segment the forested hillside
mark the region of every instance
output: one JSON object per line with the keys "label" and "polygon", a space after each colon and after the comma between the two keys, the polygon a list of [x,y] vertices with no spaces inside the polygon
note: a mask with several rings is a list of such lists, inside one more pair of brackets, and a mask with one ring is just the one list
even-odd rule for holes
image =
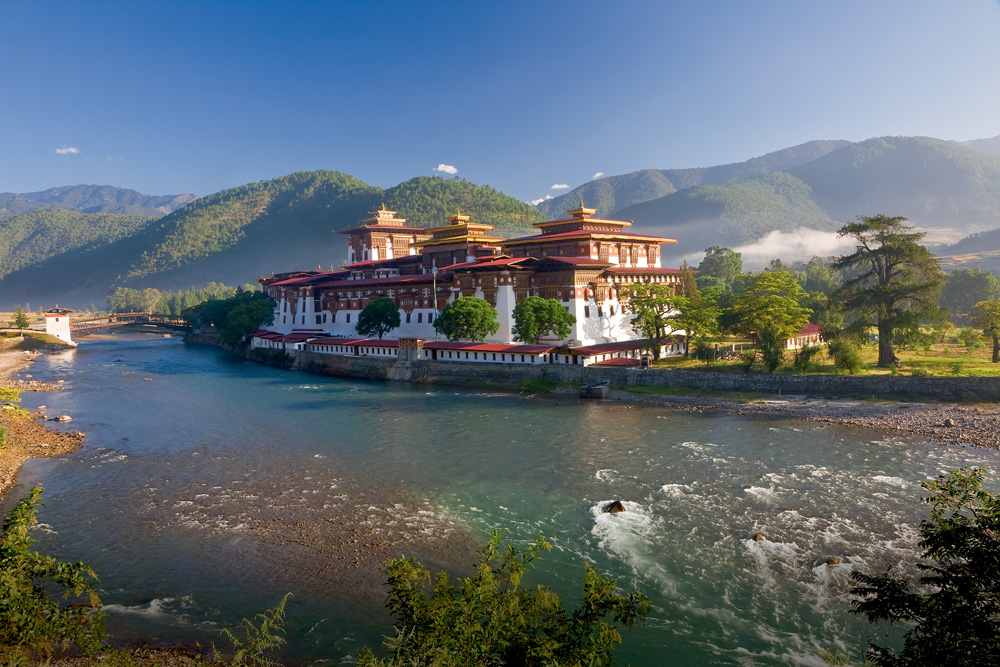
{"label": "forested hillside", "polygon": [[88,214],[56,209],[43,209],[0,220],[0,278],[31,265],[39,263],[57,255],[77,250],[88,252],[132,236],[155,222],[158,218],[107,214]]}
{"label": "forested hillside", "polygon": [[922,226],[966,227],[969,232],[996,227],[1000,216],[1000,159],[950,142],[924,137],[883,137],[853,144],[789,171],[812,187],[812,199],[833,218],[847,221],[858,215],[886,214],[901,215]]}
{"label": "forested hillside", "polygon": [[623,175],[606,177],[589,182],[559,197],[539,203],[537,209],[552,218],[560,217],[583,201],[590,207],[597,209],[598,215],[606,216],[632,205],[659,198],[678,191],[703,185],[726,185],[771,171],[786,170],[806,163],[849,145],[847,141],[834,140],[830,141],[814,141],[777,151],[742,162],[704,168],[643,170]]}
{"label": "forested hillside", "polygon": [[67,210],[85,213],[108,213],[139,216],[164,216],[197,199],[193,194],[153,196],[140,193],[134,190],[119,188],[112,186],[77,185],[52,188],[40,192],[24,193],[0,193],[0,218],[46,208]]}
{"label": "forested hillside", "polygon": [[2,303],[59,301],[62,305],[102,303],[107,292],[117,286],[179,290],[213,281],[237,284],[252,282],[264,274],[306,268],[341,266],[346,257],[346,239],[331,232],[355,226],[383,203],[419,226],[440,226],[457,210],[471,215],[474,220],[494,224],[501,235],[514,236],[534,233],[531,223],[545,218],[537,210],[490,187],[477,185],[464,180],[429,177],[416,178],[389,189],[373,187],[345,173],[326,171],[303,172],[233,188],[204,197],[159,220],[152,220],[128,234],[118,233],[106,244],[68,246],[63,254],[55,255],[38,250],[0,283]]}

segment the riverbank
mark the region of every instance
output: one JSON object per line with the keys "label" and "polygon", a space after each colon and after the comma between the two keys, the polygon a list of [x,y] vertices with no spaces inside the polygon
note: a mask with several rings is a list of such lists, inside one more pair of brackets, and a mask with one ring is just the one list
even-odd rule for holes
{"label": "riverbank", "polygon": [[1000,450],[1000,407],[996,404],[974,404],[832,399],[816,399],[804,397],[782,397],[747,399],[724,397],[671,395],[651,393],[638,393],[617,389],[610,393],[611,402],[617,403],[661,405],[682,411],[704,413],[722,413],[757,418],[783,418],[868,429],[888,434],[924,437],[943,444],[965,445]]}
{"label": "riverbank", "polygon": [[758,418],[785,418],[863,428],[889,434],[926,437],[942,444],[968,445],[1000,450],[1000,404],[986,401],[1000,389],[997,378],[924,378],[881,376],[782,376],[698,371],[514,364],[495,364],[442,361],[401,361],[371,357],[354,357],[297,352],[293,368],[324,375],[374,379],[386,379],[459,386],[480,386],[517,391],[523,384],[548,383],[574,393],[578,384],[606,383],[615,388],[610,400],[615,403],[656,404],[684,411],[715,412]]}
{"label": "riverbank", "polygon": [[[25,461],[32,458],[55,457],[74,452],[83,440],[83,433],[66,433],[48,428],[37,420],[44,418],[40,411],[30,415],[21,410],[9,409],[0,409],[0,427],[4,432],[4,441],[0,451],[0,497],[13,486],[18,472]],[[27,353],[20,351],[0,352],[0,386],[25,391],[49,391],[62,390],[62,386],[45,383],[29,379],[15,379],[15,375],[26,370],[37,357],[37,353]]]}

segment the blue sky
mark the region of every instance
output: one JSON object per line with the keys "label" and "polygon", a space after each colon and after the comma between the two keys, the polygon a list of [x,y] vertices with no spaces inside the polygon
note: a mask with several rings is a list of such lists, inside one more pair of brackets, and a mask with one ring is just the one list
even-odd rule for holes
{"label": "blue sky", "polygon": [[963,141],[1000,135],[1000,3],[996,0],[873,0],[830,2],[749,0],[505,2],[192,1],[0,0],[0,192],[25,192],[78,183],[117,185],[150,194],[206,193],[303,170],[337,169],[384,188],[419,175],[455,174],[527,201],[561,193],[602,173],[612,175],[643,169],[706,166],[743,160],[813,139],[861,140],[881,135],[923,135]]}

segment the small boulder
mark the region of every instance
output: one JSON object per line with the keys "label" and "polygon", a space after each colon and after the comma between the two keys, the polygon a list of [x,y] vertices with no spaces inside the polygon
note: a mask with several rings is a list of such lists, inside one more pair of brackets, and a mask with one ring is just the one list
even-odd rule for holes
{"label": "small boulder", "polygon": [[605,506],[604,511],[606,513],[616,514],[617,513],[627,511],[621,501],[616,500],[612,502]]}
{"label": "small boulder", "polygon": [[756,542],[766,541],[766,538],[764,534],[760,532],[758,532],[753,535],[751,539]]}
{"label": "small boulder", "polygon": [[950,419],[952,418],[948,418],[943,421],[943,426],[948,427],[953,427],[957,425],[955,421],[956,420]]}
{"label": "small boulder", "polygon": [[842,559],[840,557],[832,556],[826,559],[826,565],[831,566],[839,565],[842,563]]}
{"label": "small boulder", "polygon": [[72,417],[68,415],[59,415],[54,418],[53,421],[60,422],[67,422],[72,421]]}

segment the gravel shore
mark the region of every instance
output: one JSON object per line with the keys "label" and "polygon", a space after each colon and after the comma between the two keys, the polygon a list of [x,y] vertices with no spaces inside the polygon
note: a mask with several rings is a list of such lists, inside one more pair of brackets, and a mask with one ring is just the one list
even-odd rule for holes
{"label": "gravel shore", "polygon": [[[19,410],[0,408],[0,426],[4,431],[4,445],[0,450],[0,496],[14,485],[18,470],[29,458],[52,457],[59,456],[75,451],[83,440],[83,433],[66,433],[47,428],[39,420],[43,418],[41,413],[28,415]],[[61,386],[28,379],[14,379],[14,375],[28,368],[38,355],[16,351],[0,353],[0,385],[25,391],[48,391],[61,390]]]}
{"label": "gravel shore", "polygon": [[885,433],[926,437],[944,444],[959,444],[994,449],[1000,448],[1000,406],[994,403],[973,404],[963,403],[931,403],[887,401],[881,402],[841,399],[808,399],[804,397],[788,397],[748,401],[733,398],[695,397],[634,393],[618,390],[611,392],[611,400],[630,403],[663,405],[683,411],[705,413],[722,413],[760,418],[780,418],[829,423],[863,428]]}

